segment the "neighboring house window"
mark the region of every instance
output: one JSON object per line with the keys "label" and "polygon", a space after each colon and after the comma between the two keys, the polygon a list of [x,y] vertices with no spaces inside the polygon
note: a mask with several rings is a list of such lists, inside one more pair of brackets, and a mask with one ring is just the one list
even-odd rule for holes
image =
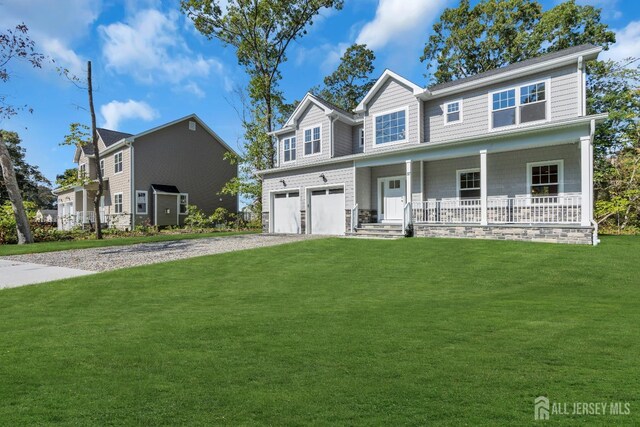
{"label": "neighboring house window", "polygon": [[307,155],[316,154],[321,152],[321,127],[317,126],[304,131],[304,154]]}
{"label": "neighboring house window", "polygon": [[292,138],[287,138],[283,140],[284,148],[284,162],[296,161],[296,138],[294,137],[290,137]]}
{"label": "neighboring house window", "polygon": [[82,178],[85,176],[86,176],[86,164],[81,164],[79,167],[79,177]]}
{"label": "neighboring house window", "polygon": [[179,213],[182,215],[186,215],[187,213],[188,199],[188,193],[184,193],[179,195]]}
{"label": "neighboring house window", "polygon": [[122,172],[123,168],[123,152],[119,152],[114,155],[114,173],[118,173]]}
{"label": "neighboring house window", "polygon": [[365,137],[364,128],[361,128],[359,132],[359,147],[364,147],[364,143]]}
{"label": "neighboring house window", "polygon": [[146,191],[136,191],[136,214],[143,214],[143,215],[147,214],[148,210],[147,208],[148,204],[148,192]]}
{"label": "neighboring house window", "polygon": [[458,195],[460,199],[479,198],[481,194],[480,176],[480,172],[477,168],[472,170],[462,170],[458,171]]}
{"label": "neighboring house window", "polygon": [[105,174],[105,161],[106,160],[102,159],[100,161],[100,173],[103,178]]}
{"label": "neighboring house window", "polygon": [[491,95],[492,109],[491,116],[492,122],[492,128],[497,128],[538,121],[547,120],[546,82],[537,82],[537,83],[526,85],[497,92]]}
{"label": "neighboring house window", "polygon": [[395,112],[381,115],[375,117],[376,144],[380,144],[405,140],[406,136],[406,114],[405,110]]}
{"label": "neighboring house window", "polygon": [[533,196],[556,196],[562,191],[563,169],[563,161],[551,161],[549,162],[528,163],[528,169],[530,194]]}
{"label": "neighboring house window", "polygon": [[114,211],[117,215],[118,214],[123,212],[123,194],[121,193],[117,193],[115,194],[114,195]]}
{"label": "neighboring house window", "polygon": [[450,102],[445,104],[445,124],[460,122],[462,121],[462,111],[461,107],[462,105],[462,101],[456,101]]}

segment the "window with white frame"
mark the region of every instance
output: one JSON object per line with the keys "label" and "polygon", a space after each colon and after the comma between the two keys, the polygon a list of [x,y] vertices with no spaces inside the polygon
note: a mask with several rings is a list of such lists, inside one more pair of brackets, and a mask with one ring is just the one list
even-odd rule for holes
{"label": "window with white frame", "polygon": [[562,191],[563,167],[563,161],[550,161],[548,162],[544,162],[532,163],[528,165],[529,171],[528,170],[530,195],[539,197],[548,196],[556,196]]}
{"label": "window with white frame", "polygon": [[359,129],[359,147],[364,147],[364,143],[365,137],[364,127]]}
{"label": "window with white frame", "polygon": [[296,137],[291,137],[289,138],[284,138],[283,142],[284,162],[296,161]]}
{"label": "window with white frame", "polygon": [[183,193],[179,195],[179,214],[184,215],[188,214],[187,213],[188,199],[188,195],[187,193]]}
{"label": "window with white frame", "polygon": [[479,198],[481,194],[480,171],[479,169],[474,169],[472,170],[462,170],[458,171],[458,196],[460,199]]}
{"label": "window with white frame", "polygon": [[123,193],[118,193],[114,194],[114,213],[119,214],[123,212]]}
{"label": "window with white frame", "polygon": [[516,88],[511,88],[497,92],[491,93],[491,122],[492,128],[497,128],[525,123],[547,120],[546,82],[536,82],[536,83],[520,86]]}
{"label": "window with white frame", "polygon": [[445,115],[445,123],[447,124],[454,123],[462,121],[462,101],[458,100],[458,101],[449,102],[444,105]]}
{"label": "window with white frame", "polygon": [[404,110],[403,110],[381,115],[375,117],[375,138],[376,144],[382,144],[392,142],[402,141],[406,139],[406,111]]}
{"label": "window with white frame", "polygon": [[105,161],[106,160],[102,159],[100,161],[100,173],[103,178],[105,174]]}
{"label": "window with white frame", "polygon": [[86,164],[82,163],[84,164],[80,164],[79,169],[79,178],[84,178],[86,175]]}
{"label": "window with white frame", "polygon": [[123,168],[123,153],[121,152],[117,152],[119,153],[114,154],[114,173],[118,173],[122,172]]}
{"label": "window with white frame", "polygon": [[310,128],[304,130],[304,154],[309,155],[316,154],[321,152],[321,126]]}
{"label": "window with white frame", "polygon": [[147,214],[148,210],[147,208],[148,204],[148,192],[146,191],[142,191],[138,190],[137,192],[136,190],[136,214],[141,214],[143,215]]}

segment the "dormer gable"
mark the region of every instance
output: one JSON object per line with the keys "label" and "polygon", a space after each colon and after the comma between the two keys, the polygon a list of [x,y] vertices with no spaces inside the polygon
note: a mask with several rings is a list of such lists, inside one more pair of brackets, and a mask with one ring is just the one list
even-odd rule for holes
{"label": "dormer gable", "polygon": [[363,113],[367,110],[367,105],[384,86],[389,79],[393,79],[406,86],[412,90],[414,96],[420,96],[424,91],[424,89],[416,84],[394,72],[386,68],[382,75],[377,80],[373,87],[369,91],[358,105],[355,110],[356,113]]}

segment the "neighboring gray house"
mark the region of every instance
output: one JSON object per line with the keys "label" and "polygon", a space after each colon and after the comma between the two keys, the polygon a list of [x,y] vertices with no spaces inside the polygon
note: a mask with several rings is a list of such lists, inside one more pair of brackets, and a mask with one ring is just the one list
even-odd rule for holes
{"label": "neighboring gray house", "polygon": [[384,72],[353,113],[345,111],[309,93],[304,98],[283,127],[272,134],[278,139],[278,167],[258,172],[263,180],[263,230],[273,233],[400,235],[411,225],[417,237],[475,237],[597,244],[597,228],[593,219],[593,157],[592,140],[596,123],[605,119],[607,115],[586,115],[585,63],[596,58],[602,48],[591,45],[582,45],[451,82],[423,88],[388,70]]}
{"label": "neighboring gray house", "polygon": [[[148,224],[162,226],[183,225],[188,203],[196,206],[209,214],[219,207],[223,207],[232,212],[237,212],[237,197],[218,194],[226,182],[237,176],[237,167],[224,158],[225,153],[234,151],[196,115],[193,114],[135,135],[104,129],[98,129],[102,174],[105,186],[100,208],[101,223],[120,228],[131,228],[137,225]],[[93,197],[97,188],[97,172],[94,166],[92,145],[76,149],[74,160],[78,165],[79,174],[84,174],[91,180],[87,185],[70,188],[58,188],[53,191],[58,199],[58,225],[60,229],[95,223]]]}

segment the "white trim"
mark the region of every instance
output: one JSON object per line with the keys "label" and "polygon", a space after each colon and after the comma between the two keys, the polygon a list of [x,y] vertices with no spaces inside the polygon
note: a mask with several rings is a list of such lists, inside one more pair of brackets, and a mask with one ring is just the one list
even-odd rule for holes
{"label": "white trim", "polygon": [[373,87],[369,91],[358,105],[355,110],[356,113],[360,113],[365,111],[369,102],[389,78],[396,80],[411,89],[414,96],[421,95],[425,90],[425,89],[392,71],[388,69],[387,68],[377,80]]}
{"label": "white trim", "polygon": [[[114,170],[114,175],[117,175],[123,173],[124,167],[124,162],[123,153],[124,149],[114,153],[113,155],[114,167],[113,172]],[[120,162],[120,171],[116,172],[116,164],[118,164],[117,160],[116,162],[116,156],[119,154],[121,158]]]}
{"label": "white trim", "polygon": [[527,195],[531,198],[532,178],[531,168],[537,166],[554,165],[558,165],[558,194],[564,193],[564,162],[563,158],[558,160],[553,160],[532,162],[528,162],[526,165],[527,169],[526,174],[526,183]]}
{"label": "white trim", "polygon": [[[473,173],[477,172],[481,173],[481,168],[470,168],[466,169],[460,169],[456,170],[456,196],[458,199],[462,199],[461,195],[460,194],[461,189],[460,186],[460,175],[463,173]],[[482,186],[480,183],[480,187],[476,190],[482,191]],[[475,188],[471,189],[466,189],[469,190],[475,190],[477,189]]]}
{"label": "white trim", "polygon": [[[319,155],[323,152],[322,148],[323,142],[323,123],[318,123],[320,124],[315,124],[308,127],[302,129],[302,133],[303,147],[302,151],[303,157],[310,157]],[[313,152],[313,129],[320,127],[320,134],[319,132],[320,140],[320,151],[316,153],[306,154],[305,151],[306,140],[305,139],[305,134],[306,130],[311,130],[312,139],[310,144]],[[297,159],[297,153],[296,156]]]}
{"label": "white trim", "polygon": [[157,214],[158,212],[157,195],[158,195],[156,191],[154,189],[154,226],[158,226]]}
{"label": "white trim", "polygon": [[424,192],[424,161],[420,159],[420,191],[421,195],[420,197],[420,201],[424,201],[425,197]]}
{"label": "white trim", "polygon": [[[294,132],[294,135],[287,137],[281,139],[282,157],[282,164],[284,164],[295,163],[297,159],[298,155],[298,145],[297,136]],[[289,140],[290,149],[287,151],[291,152],[291,139],[295,139],[295,145],[296,143],[295,152],[295,159],[287,161],[285,155],[285,140]]]}
{"label": "white trim", "polygon": [[180,206],[182,205],[181,201],[181,197],[184,196],[186,196],[186,202],[185,207],[188,207],[189,203],[189,193],[175,193],[179,196],[177,197],[178,201],[178,215],[187,215],[188,213],[188,209],[185,209],[185,212],[183,213],[180,212]]}
{"label": "white trim", "polygon": [[99,162],[99,172],[103,179],[103,181],[105,177],[106,167],[105,158],[101,158]]}
{"label": "white trim", "polygon": [[[504,86],[501,88],[494,90],[488,92],[487,102],[488,108],[488,132],[499,132],[543,124],[547,123],[552,121],[551,114],[551,80],[549,76],[548,78],[528,81],[514,85]],[[521,89],[526,86],[534,85],[541,83],[545,83],[545,100],[535,102],[545,102],[545,119],[522,123],[521,124],[520,109],[521,105],[530,105],[528,104],[521,104]],[[512,107],[507,107],[496,110],[493,110],[493,94],[504,92],[510,90],[515,90],[515,105]],[[515,124],[501,127],[493,128],[493,112],[505,110],[515,108]]]}
{"label": "white trim", "polygon": [[[442,104],[444,126],[448,126],[463,123],[463,98],[453,100],[449,101]],[[459,119],[454,121],[448,122],[448,105],[458,103],[459,108],[458,113],[459,111]]]}
{"label": "white trim", "polygon": [[[134,149],[133,144],[129,143],[130,171],[130,186],[131,194],[133,194],[135,187],[135,180],[134,157]],[[135,213],[131,215],[131,228],[135,227],[136,219],[136,215]],[[131,208],[131,212],[136,212],[136,206],[135,201],[132,196],[131,204],[132,202]]]}
{"label": "white trim", "polygon": [[[298,192],[298,197],[300,200],[301,192],[301,187],[294,188],[285,188],[273,190],[269,190],[269,233],[274,233],[273,226],[274,228],[274,200],[275,194],[294,192]],[[299,209],[298,214],[298,223],[301,224],[301,212]],[[301,201],[299,201],[299,208],[302,207]],[[300,229],[298,234],[302,234]]]}
{"label": "white trim", "polygon": [[346,215],[346,183],[336,183],[334,184],[327,184],[312,186],[305,187],[305,197],[304,204],[306,216],[305,217],[305,234],[312,234],[311,225],[311,199],[310,195],[311,191],[326,189],[337,188],[342,187],[344,192],[345,207],[344,205],[345,215]]}
{"label": "white trim", "polygon": [[[113,193],[113,204],[114,214],[123,214],[124,212],[124,203],[123,192],[116,192],[118,193]],[[119,195],[122,197],[120,205],[121,205],[121,209],[120,212],[117,212],[116,205],[117,207],[116,198]]]}
{"label": "white trim", "polygon": [[[148,213],[148,206],[149,200],[148,195],[148,191],[140,190],[135,190],[134,195],[135,193],[135,214],[138,215],[147,215]],[[144,212],[139,212],[138,209],[138,193],[144,193],[145,195],[145,208]]]}
{"label": "white trim", "polygon": [[486,226],[488,223],[488,213],[487,209],[488,205],[488,182],[487,159],[487,151],[488,150],[484,149],[480,151],[480,184],[481,218],[481,225]]}
{"label": "white trim", "polygon": [[[390,146],[397,145],[409,142],[409,105],[399,108],[387,110],[372,115],[372,125],[373,129],[372,136],[372,147],[385,147]],[[404,139],[395,141],[385,142],[378,144],[376,141],[377,130],[376,123],[376,118],[382,116],[387,115],[399,112],[404,110],[405,114],[405,135]]]}
{"label": "white trim", "polygon": [[[382,209],[381,210],[383,201],[381,196],[380,185],[381,182],[387,182],[391,180],[399,180],[405,182],[405,191],[402,197],[406,199],[407,188],[406,175],[402,175],[398,176],[378,177],[377,180],[377,189],[376,187],[377,195],[377,204],[378,222],[382,222],[386,220],[383,218]],[[393,219],[392,222],[397,222],[398,220]]]}

